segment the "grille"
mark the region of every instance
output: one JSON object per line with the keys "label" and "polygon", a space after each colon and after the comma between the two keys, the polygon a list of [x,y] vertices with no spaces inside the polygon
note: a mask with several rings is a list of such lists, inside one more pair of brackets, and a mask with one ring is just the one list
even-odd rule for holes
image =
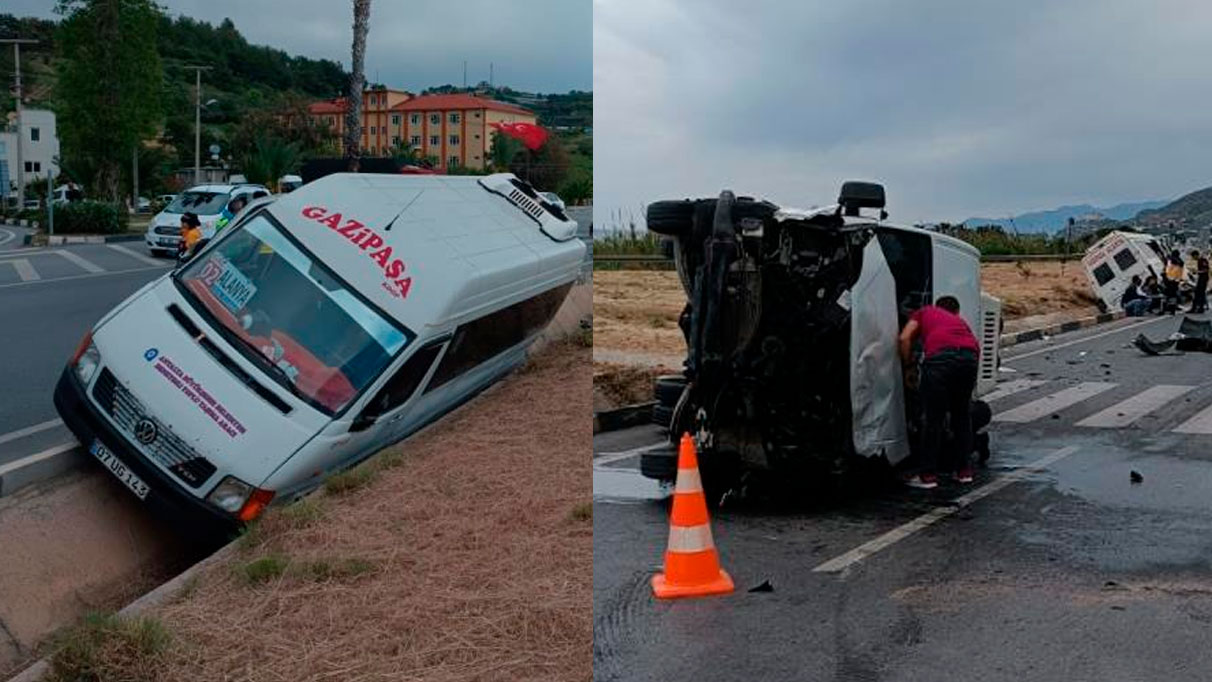
{"label": "grille", "polygon": [[142,419],[148,419],[157,426],[157,435],[150,444],[138,443],[141,449],[191,487],[197,488],[215,473],[216,467],[206,459],[198,454],[159,420],[147,413],[140,402],[124,387],[118,382],[114,374],[104,367],[93,388],[93,398],[114,423],[133,442],[137,442],[134,435],[135,425]]}
{"label": "grille", "polygon": [[171,225],[159,225],[154,228],[154,232],[159,235],[168,235],[172,236],[179,235],[181,229],[177,226]]}

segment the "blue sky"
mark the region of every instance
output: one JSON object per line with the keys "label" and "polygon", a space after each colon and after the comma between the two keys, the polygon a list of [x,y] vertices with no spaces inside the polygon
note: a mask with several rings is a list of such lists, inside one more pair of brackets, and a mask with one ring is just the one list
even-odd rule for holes
{"label": "blue sky", "polygon": [[599,226],[611,211],[639,212],[641,204],[659,198],[716,194],[722,187],[796,206],[832,203],[843,179],[871,179],[886,183],[892,219],[902,222],[960,220],[970,216],[999,216],[1068,204],[1110,205],[1123,201],[1171,197],[1212,184],[1212,38],[1212,2],[1119,0],[1017,1],[903,0],[752,0],[742,6],[731,0],[594,0],[595,198]]}
{"label": "blue sky", "polygon": [[[462,84],[464,59],[468,61],[468,82],[488,80],[490,62],[494,65],[495,83],[529,91],[552,92],[592,89],[591,0],[527,0],[523,3],[482,0],[436,1],[376,0],[373,4],[366,61],[367,78],[393,86],[416,90],[445,83]],[[279,47],[289,53],[336,60],[348,67],[352,28],[352,4],[347,0],[159,0],[170,15],[183,14],[216,24],[229,16],[249,42]],[[53,19],[53,0],[6,0],[0,12]]]}

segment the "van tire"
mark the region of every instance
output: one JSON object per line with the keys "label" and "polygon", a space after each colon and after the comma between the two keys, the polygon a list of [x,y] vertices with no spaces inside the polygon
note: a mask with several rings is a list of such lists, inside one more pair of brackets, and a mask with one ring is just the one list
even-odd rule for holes
{"label": "van tire", "polygon": [[640,471],[643,476],[650,479],[666,482],[675,482],[677,473],[677,450],[672,447],[642,453],[640,460]]}
{"label": "van tire", "polygon": [[676,405],[687,384],[686,378],[682,375],[664,375],[656,377],[654,381],[654,397],[660,405],[672,408]]}
{"label": "van tire", "polygon": [[671,237],[678,237],[688,234],[692,228],[695,202],[686,200],[668,200],[654,202],[648,205],[646,213],[647,228],[650,232]]}

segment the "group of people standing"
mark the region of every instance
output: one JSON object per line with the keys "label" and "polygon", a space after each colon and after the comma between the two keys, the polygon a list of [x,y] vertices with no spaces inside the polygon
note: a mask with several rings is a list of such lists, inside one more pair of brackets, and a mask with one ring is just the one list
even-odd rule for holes
{"label": "group of people standing", "polygon": [[[1156,314],[1177,313],[1180,305],[1180,284],[1187,280],[1188,270],[1178,250],[1173,250],[1167,259],[1160,284],[1156,275],[1150,275],[1142,281],[1140,276],[1133,276],[1130,284],[1121,297],[1121,305],[1127,316],[1141,316],[1151,312]],[[1209,280],[1209,260],[1194,249],[1189,255],[1194,262],[1195,281],[1191,308],[1185,312],[1196,314],[1208,311],[1207,293]]]}

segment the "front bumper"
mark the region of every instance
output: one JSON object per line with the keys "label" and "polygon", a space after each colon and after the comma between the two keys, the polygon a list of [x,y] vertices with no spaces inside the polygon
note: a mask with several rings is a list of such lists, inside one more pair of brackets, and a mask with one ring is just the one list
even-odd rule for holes
{"label": "front bumper", "polygon": [[143,502],[155,511],[157,516],[201,530],[228,535],[239,531],[243,524],[234,517],[189,493],[153,464],[149,462],[97,411],[69,366],[62,373],[54,393],[54,404],[65,424],[86,449],[98,438],[108,450],[147,484],[150,490]]}

